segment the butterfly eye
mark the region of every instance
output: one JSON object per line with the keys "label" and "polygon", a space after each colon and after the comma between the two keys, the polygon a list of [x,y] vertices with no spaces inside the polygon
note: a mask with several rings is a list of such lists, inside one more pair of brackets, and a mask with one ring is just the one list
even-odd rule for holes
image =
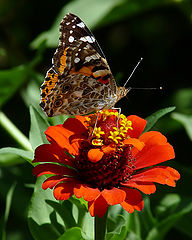
{"label": "butterfly eye", "polygon": [[69,85],[64,85],[62,89],[62,93],[65,93],[70,90],[71,86]]}
{"label": "butterfly eye", "polygon": [[54,104],[54,105],[56,108],[60,107],[63,103],[63,101],[61,100],[56,100]]}

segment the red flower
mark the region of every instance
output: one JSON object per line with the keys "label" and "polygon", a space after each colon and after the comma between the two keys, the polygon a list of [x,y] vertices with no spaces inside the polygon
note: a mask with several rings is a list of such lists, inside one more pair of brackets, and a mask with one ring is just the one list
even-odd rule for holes
{"label": "red flower", "polygon": [[156,191],[155,183],[165,184],[174,187],[176,182],[180,177],[179,173],[173,168],[166,166],[153,166],[160,163],[174,158],[175,156],[173,147],[167,141],[166,137],[159,132],[152,131],[141,134],[146,126],[146,120],[133,115],[126,118],[122,113],[117,121],[118,113],[106,110],[99,113],[98,118],[96,113],[87,117],[79,116],[67,119],[63,125],[52,126],[47,129],[45,133],[50,144],[44,144],[38,147],[35,152],[35,158],[33,162],[37,162],[42,163],[35,167],[33,173],[38,176],[46,174],[52,174],[44,182],[42,186],[43,189],[51,188],[56,199],[59,200],[66,200],[74,195],[78,198],[82,197],[87,201],[91,216],[97,215],[101,217],[104,215],[109,205],[119,204],[127,211],[131,213],[135,210],[141,211],[143,207],[143,200],[140,191],[146,194],[150,194]]}

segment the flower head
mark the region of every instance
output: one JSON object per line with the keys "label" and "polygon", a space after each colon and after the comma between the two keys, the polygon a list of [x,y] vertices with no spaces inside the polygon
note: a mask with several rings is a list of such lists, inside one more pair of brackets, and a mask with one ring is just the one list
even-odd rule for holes
{"label": "flower head", "polygon": [[173,147],[168,143],[166,137],[159,132],[153,131],[142,133],[146,125],[146,120],[134,115],[126,117],[122,113],[119,117],[118,112],[110,110],[104,110],[99,113],[92,114],[86,117],[80,116],[67,119],[63,125],[52,126],[47,129],[45,133],[50,144],[43,144],[36,149],[34,162],[41,163],[35,167],[33,171],[35,175],[40,176],[46,174],[53,175],[46,179],[42,185],[43,189],[51,188],[56,199],[61,200],[66,200],[74,195],[78,198],[83,197],[88,203],[89,211],[92,216],[98,215],[100,218],[104,215],[109,205],[119,204],[127,211],[131,213],[135,210],[141,211],[143,207],[143,200],[140,192],[147,194],[155,193],[156,189],[155,183],[165,184],[174,187],[176,182],[180,177],[179,173],[173,168],[166,166],[155,166],[158,164],[174,158],[175,156]]}

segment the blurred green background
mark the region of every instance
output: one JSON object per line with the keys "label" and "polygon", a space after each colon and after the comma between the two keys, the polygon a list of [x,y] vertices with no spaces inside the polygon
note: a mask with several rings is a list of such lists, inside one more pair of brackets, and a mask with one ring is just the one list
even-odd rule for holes
{"label": "blurred green background", "polygon": [[[68,1],[54,0],[56,1],[0,0],[0,106],[1,110],[0,121],[0,147],[17,147],[22,148],[13,138],[5,128],[5,123],[2,116],[6,116],[25,136],[29,137],[30,123],[29,105],[33,105],[37,110],[41,111],[39,106],[40,92],[39,88],[43,81],[47,70],[51,67],[51,59],[58,44],[59,30],[59,23],[66,13],[71,12],[77,14],[93,32],[104,52],[113,73],[119,86],[123,85],[139,59],[143,56],[143,60],[127,86],[145,88],[162,86],[164,90],[133,90],[117,104],[125,115],[135,114],[144,118],[165,107],[176,106],[175,111],[163,117],[156,124],[154,129],[160,131],[167,136],[169,141],[174,147],[176,154],[176,159],[168,164],[175,167],[181,174],[181,179],[178,183],[176,189],[171,189],[159,185],[157,193],[151,196],[151,208],[155,218],[160,221],[172,213],[176,214],[179,210],[188,208],[184,214],[174,220],[175,222],[164,239],[192,239],[192,231],[191,227],[192,217],[191,207],[192,199],[191,189],[192,169],[191,145],[192,137],[192,81],[191,77],[192,35],[192,0],[80,0]],[[0,154],[0,218],[2,225],[5,214],[5,208],[8,209],[8,201],[12,199],[11,208],[6,228],[8,240],[32,239],[27,224],[27,210],[35,179],[32,175],[32,166],[22,158],[14,154]],[[17,183],[12,197],[6,198],[8,192],[13,183]],[[168,200],[164,201],[167,196],[174,196]]]}

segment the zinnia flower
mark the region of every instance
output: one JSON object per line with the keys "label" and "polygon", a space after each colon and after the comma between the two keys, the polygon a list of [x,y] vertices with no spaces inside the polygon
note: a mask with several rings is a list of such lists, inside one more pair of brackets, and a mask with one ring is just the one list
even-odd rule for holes
{"label": "zinnia flower", "polygon": [[33,173],[38,176],[49,174],[49,177],[43,182],[42,189],[52,188],[54,196],[57,200],[66,200],[74,195],[78,198],[82,197],[88,202],[88,206],[91,216],[97,216],[102,217],[105,213],[109,205],[119,204],[131,214],[134,210],[141,211],[143,207],[143,200],[140,192],[147,194],[155,193],[156,189],[155,183],[165,184],[174,187],[176,182],[180,177],[179,173],[174,169],[168,166],[155,166],[158,164],[174,158],[175,156],[173,147],[168,143],[166,137],[159,132],[153,131],[142,133],[146,125],[146,120],[134,115],[126,117],[123,115],[118,116],[118,111],[103,110],[102,112],[90,115],[85,117],[81,116],[77,116],[74,118],[68,118],[63,125],[51,126],[45,131],[46,136],[50,144],[44,144],[38,147],[35,152],[35,158],[33,162],[41,163],[35,167]]}

